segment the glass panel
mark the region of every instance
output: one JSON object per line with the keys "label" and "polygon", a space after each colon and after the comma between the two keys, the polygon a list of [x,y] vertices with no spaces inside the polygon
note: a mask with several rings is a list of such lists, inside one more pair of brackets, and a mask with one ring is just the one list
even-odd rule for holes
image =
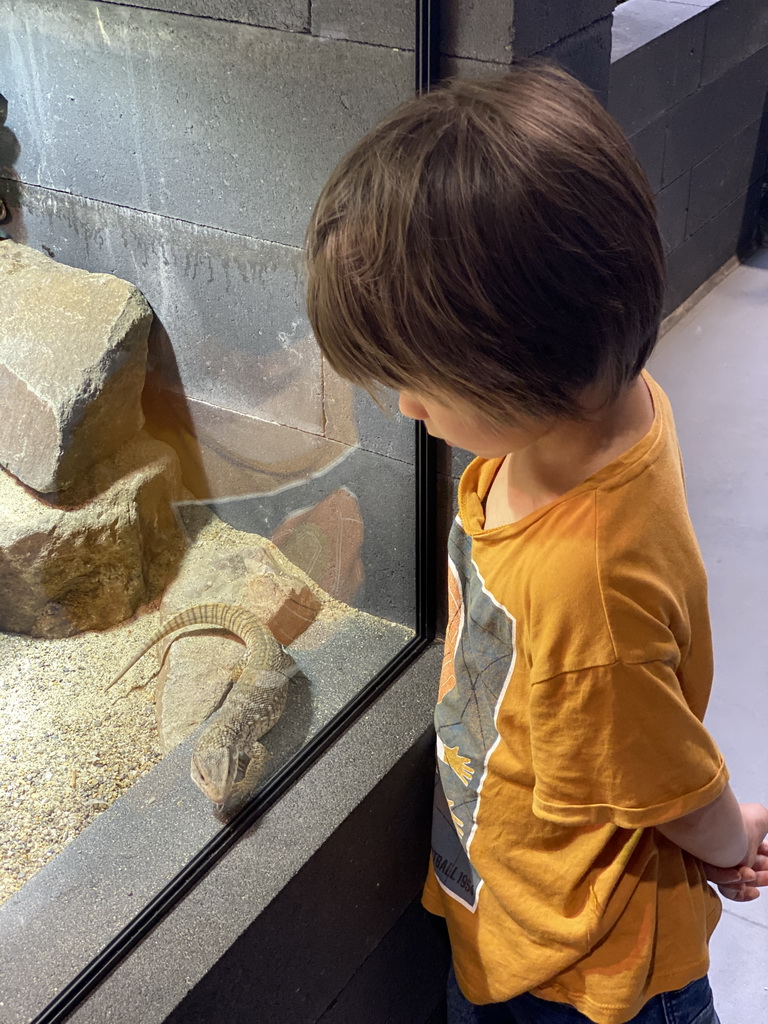
{"label": "glass panel", "polygon": [[0,783],[1,798],[0,934],[17,949],[63,932],[73,905],[48,898],[65,878],[75,905],[97,886],[106,898],[70,954],[69,975],[54,978],[19,1015],[37,1012],[233,815],[415,636],[415,462],[413,425],[338,379],[319,355],[304,309],[301,244],[312,205],[334,163],[364,131],[414,90],[413,10],[392,0],[364,20],[353,3],[270,3],[222,0],[211,10],[197,0],[113,4],[79,0],[27,0],[4,5],[0,58],[0,193],[7,208],[0,259],[4,311],[0,332],[0,386],[6,427],[0,427]]}

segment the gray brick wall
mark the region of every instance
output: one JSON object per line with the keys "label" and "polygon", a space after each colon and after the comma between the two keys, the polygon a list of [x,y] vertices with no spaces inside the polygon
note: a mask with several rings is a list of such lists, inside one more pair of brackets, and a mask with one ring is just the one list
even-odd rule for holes
{"label": "gray brick wall", "polygon": [[612,17],[607,17],[599,20],[541,50],[541,56],[555,61],[591,88],[602,102],[606,102],[608,95],[609,69],[611,45]]}
{"label": "gray brick wall", "polygon": [[415,7],[411,0],[313,0],[311,7],[311,30],[314,35],[336,39],[354,40],[392,48],[414,49],[415,43]]}
{"label": "gray brick wall", "polygon": [[[247,467],[258,459],[258,420],[285,425],[308,451],[336,441],[391,459],[391,478],[409,509],[414,449],[412,423],[385,414],[362,393],[350,401],[354,430],[333,414],[339,390],[327,387],[330,375],[312,341],[303,300],[302,239],[315,197],[338,158],[364,131],[413,90],[413,53],[194,15],[198,13],[259,22],[270,9],[273,22],[303,28],[305,21],[287,17],[296,5],[157,0],[157,10],[79,0],[0,0],[0,90],[8,101],[7,124],[0,132],[0,193],[14,209],[7,233],[72,265],[125,277],[144,291],[156,315],[149,355],[154,384],[186,396],[193,431],[202,429],[196,418],[211,406],[232,413],[233,427],[209,439],[213,452]],[[412,585],[396,583],[395,552],[412,557],[411,512],[393,533],[367,479],[387,480],[386,461],[357,458],[357,492],[369,494],[367,545],[379,534],[376,557],[392,563],[378,586],[367,588],[375,606],[402,621],[412,621]],[[247,473],[220,474],[235,495],[252,491]],[[309,494],[299,487],[295,500],[309,505]],[[369,577],[386,569],[370,565]],[[207,470],[210,451],[200,456]]]}
{"label": "gray brick wall", "polygon": [[102,0],[102,2],[138,7],[155,10],[230,21],[297,32],[309,31],[310,0]]}
{"label": "gray brick wall", "polygon": [[0,52],[10,119],[22,144],[15,171],[27,183],[284,244],[301,245],[309,213],[330,169],[351,144],[392,107],[413,92],[413,54],[218,21],[95,3],[90,0],[24,0],[23,5],[5,0]]}
{"label": "gray brick wall", "polygon": [[528,3],[519,1],[514,4],[515,12],[515,45],[520,55],[538,53],[559,42],[611,16],[615,5],[614,0],[580,0],[568,3]]}
{"label": "gray brick wall", "polygon": [[665,155],[662,182],[666,184],[674,180],[687,169],[695,166],[738,134],[746,127],[762,116],[768,88],[768,44],[729,70],[719,78],[704,85],[670,109],[667,122]]}
{"label": "gray brick wall", "polygon": [[668,289],[665,311],[674,309],[736,252],[747,252],[755,243],[760,187],[768,159],[768,9],[762,0],[694,0],[688,4],[668,0],[626,0],[615,13],[608,107],[628,134],[656,194],[660,226],[668,258]]}
{"label": "gray brick wall", "polygon": [[705,51],[702,64],[702,86],[714,81],[731,68],[740,63],[750,54],[768,45],[768,5],[762,0],[721,0],[708,11],[708,28]]}
{"label": "gray brick wall", "polygon": [[451,0],[442,6],[442,50],[446,59],[443,69],[444,75],[463,74],[453,63],[452,58],[459,57],[502,68],[513,60],[533,55],[541,55],[559,63],[585,82],[605,101],[607,97],[611,44],[611,17],[615,0],[581,0],[577,3],[533,3],[526,0],[499,0],[493,3],[481,3],[474,0]]}
{"label": "gray brick wall", "polygon": [[687,96],[698,89],[700,78],[708,11],[684,4],[667,2],[663,0],[630,0],[620,8],[614,20],[609,109],[629,135],[641,130]]}

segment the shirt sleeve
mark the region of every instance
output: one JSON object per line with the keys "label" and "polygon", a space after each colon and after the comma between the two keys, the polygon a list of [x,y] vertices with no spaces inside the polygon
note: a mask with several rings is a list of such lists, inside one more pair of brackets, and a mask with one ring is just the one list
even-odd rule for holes
{"label": "shirt sleeve", "polygon": [[632,829],[662,824],[704,807],[719,796],[729,780],[724,760],[707,730],[686,703],[674,670],[664,662],[654,661],[642,664],[615,663],[564,674],[532,685],[530,710],[532,755],[535,780],[532,809],[538,817],[565,825],[611,824]]}

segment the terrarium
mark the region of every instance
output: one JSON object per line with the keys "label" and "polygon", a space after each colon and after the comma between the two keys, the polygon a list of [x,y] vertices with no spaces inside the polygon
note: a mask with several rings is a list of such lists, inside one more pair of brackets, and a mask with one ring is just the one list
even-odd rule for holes
{"label": "terrarium", "polygon": [[[314,200],[335,162],[356,139],[414,89],[414,10],[381,39],[376,26],[318,5],[280,4],[260,15],[236,0],[206,18],[196,2],[113,5],[84,0],[28,0],[5,13],[0,152],[2,319],[0,323],[0,718],[0,791],[3,797],[0,933],[13,948],[59,933],[74,901],[98,887],[97,913],[104,917],[99,948],[72,937],[72,978],[131,923],[113,912],[97,862],[127,873],[137,921],[174,898],[253,821],[424,644],[428,635],[429,480],[426,439],[398,414],[393,395],[377,404],[331,372],[316,347],[304,309],[302,239]],[[10,1011],[6,1020],[60,1020],[64,1004],[46,1009],[70,980],[58,978]]]}

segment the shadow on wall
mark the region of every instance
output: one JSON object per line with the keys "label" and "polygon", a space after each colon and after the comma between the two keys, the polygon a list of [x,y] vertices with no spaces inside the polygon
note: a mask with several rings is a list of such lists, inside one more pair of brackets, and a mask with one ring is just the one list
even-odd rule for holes
{"label": "shadow on wall", "polygon": [[752,165],[748,181],[749,185],[739,237],[737,256],[741,259],[749,258],[759,247],[768,245],[768,92],[766,92],[762,113],[761,125],[758,136]]}
{"label": "shadow on wall", "polygon": [[181,463],[183,486],[195,497],[209,492],[210,486],[193,416],[185,395],[173,344],[163,323],[153,308],[154,316],[148,339],[147,373],[142,398],[142,406],[146,417],[145,428],[153,437],[168,444],[176,451]]}
{"label": "shadow on wall", "polygon": [[[0,225],[4,225],[13,215],[14,221],[14,240],[22,242],[26,242],[26,234],[21,216],[20,188],[14,166],[21,152],[21,146],[16,136],[6,125],[8,110],[8,100],[0,93],[0,181],[2,181],[2,189],[0,193],[6,209],[0,209]],[[10,237],[4,228],[0,226],[0,239]]]}
{"label": "shadow on wall", "polygon": [[[748,223],[751,213],[751,204],[747,204],[741,235],[747,243],[751,243],[750,254],[755,248],[768,246],[768,92],[766,92],[762,115],[762,121],[757,143],[750,181],[755,183],[754,187],[757,193],[756,200],[758,207],[757,216],[752,224]],[[750,239],[750,229],[753,235]]]}

